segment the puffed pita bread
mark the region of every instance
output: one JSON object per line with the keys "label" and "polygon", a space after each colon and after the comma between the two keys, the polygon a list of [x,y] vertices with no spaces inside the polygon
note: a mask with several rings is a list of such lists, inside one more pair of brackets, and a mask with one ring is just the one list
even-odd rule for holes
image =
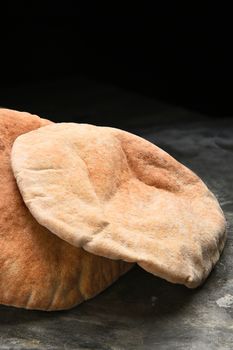
{"label": "puffed pita bread", "polygon": [[204,281],[217,261],[223,248],[226,236],[226,222],[222,211],[216,199],[199,177],[158,147],[139,137],[121,130],[107,127],[98,127],[85,124],[61,123],[40,129],[18,137],[14,144],[12,154],[12,165],[17,182],[25,202],[32,214],[38,222],[63,239],[75,246],[82,247],[88,252],[114,259],[122,259],[129,262],[136,262],[146,270],[171,282],[183,284],[191,288],[197,287]]}
{"label": "puffed pita bread", "polygon": [[0,252],[0,304],[32,309],[51,310],[67,309],[76,305],[86,299],[92,297],[107,287],[121,275],[129,269],[130,265],[126,263],[95,256],[79,248],[74,247],[59,238],[37,223],[24,204],[13,175],[10,162],[10,153],[13,142],[19,135],[50,123],[34,115],[0,108]]}

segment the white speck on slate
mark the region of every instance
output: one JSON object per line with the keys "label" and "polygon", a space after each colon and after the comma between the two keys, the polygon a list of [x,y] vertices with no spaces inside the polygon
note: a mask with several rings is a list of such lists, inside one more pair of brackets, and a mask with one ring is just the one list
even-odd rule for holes
{"label": "white speck on slate", "polygon": [[216,302],[219,307],[228,308],[230,308],[233,304],[233,296],[231,294],[227,294],[223,297],[219,298]]}

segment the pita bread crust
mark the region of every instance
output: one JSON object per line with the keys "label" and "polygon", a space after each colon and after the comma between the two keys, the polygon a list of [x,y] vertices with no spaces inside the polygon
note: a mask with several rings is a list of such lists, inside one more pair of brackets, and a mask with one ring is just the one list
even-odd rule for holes
{"label": "pita bread crust", "polygon": [[12,145],[17,136],[50,123],[50,122],[28,113],[14,111],[6,109],[0,109],[0,251],[0,304],[2,304],[31,309],[50,310],[68,309],[97,294],[108,286],[132,266],[121,261],[114,261],[91,254],[73,246],[62,240],[37,223],[26,207],[19,192],[11,169],[10,156]]}
{"label": "pita bread crust", "polygon": [[226,222],[222,211],[216,199],[199,177],[162,150],[149,142],[137,136],[118,129],[94,126],[85,124],[62,123],[45,127],[17,138],[14,144],[12,154],[12,165],[17,182],[25,202],[34,217],[44,226],[63,239],[75,246],[82,247],[88,252],[113,259],[122,259],[128,262],[136,262],[146,270],[171,282],[183,284],[191,288],[197,287],[204,281],[219,258],[226,239]]}

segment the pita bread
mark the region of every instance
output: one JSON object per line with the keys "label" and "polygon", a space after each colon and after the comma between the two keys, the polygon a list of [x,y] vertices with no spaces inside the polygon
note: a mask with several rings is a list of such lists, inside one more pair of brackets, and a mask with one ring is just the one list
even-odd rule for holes
{"label": "pita bread", "polygon": [[29,309],[56,310],[70,308],[95,295],[107,287],[123,273],[127,271],[131,265],[120,261],[113,261],[87,253],[83,249],[74,247],[59,238],[37,223],[24,204],[17,187],[10,165],[10,153],[14,139],[21,134],[50,123],[38,117],[27,113],[18,112],[0,108],[0,229],[0,303]]}
{"label": "pita bread", "polygon": [[114,259],[122,259],[128,262],[136,262],[146,270],[171,282],[183,284],[191,288],[196,287],[204,281],[217,261],[223,248],[226,236],[226,223],[221,209],[216,199],[199,177],[158,147],[139,137],[121,130],[105,127],[98,127],[84,124],[62,123],[42,128],[18,137],[14,144],[12,154],[12,165],[17,182],[25,202],[32,214],[38,222],[63,239],[75,246],[81,247],[92,253]]}

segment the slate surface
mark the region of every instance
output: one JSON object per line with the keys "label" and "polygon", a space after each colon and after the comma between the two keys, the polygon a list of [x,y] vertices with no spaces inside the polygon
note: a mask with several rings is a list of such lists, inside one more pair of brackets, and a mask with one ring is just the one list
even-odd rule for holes
{"label": "slate surface", "polygon": [[[196,290],[190,290],[185,287],[171,284],[148,273],[137,266],[108,289],[92,300],[88,301],[69,311],[51,313],[31,311],[2,306],[0,308],[0,349],[92,349],[96,350],[179,349],[206,350],[211,349],[233,349],[233,123],[230,119],[210,120],[186,111],[170,108],[155,108],[159,105],[152,101],[149,109],[146,98],[134,97],[135,102],[140,107],[134,119],[129,118],[125,128],[155,143],[197,173],[217,196],[228,220],[228,237],[226,246],[219,262],[204,285]],[[39,114],[39,106],[43,105],[44,115],[49,117],[50,112],[56,119],[56,107],[50,111],[46,109],[47,103],[34,95],[31,98],[32,104],[31,109]],[[99,105],[95,107],[95,116],[106,108],[105,99],[111,88],[107,89],[99,99]],[[125,114],[133,115],[134,103],[126,106],[120,105]],[[5,106],[13,108],[17,105],[14,99],[8,103],[0,103]],[[116,101],[122,100],[121,91],[114,92]],[[113,99],[108,108],[110,113],[115,114]],[[65,108],[75,110],[75,100]],[[127,102],[133,95],[122,92]],[[143,106],[144,104],[147,117],[143,123]],[[90,104],[86,103],[89,112],[92,99]],[[22,93],[20,102],[25,101]],[[58,121],[63,118],[59,114]],[[89,118],[87,121],[96,123]]]}

